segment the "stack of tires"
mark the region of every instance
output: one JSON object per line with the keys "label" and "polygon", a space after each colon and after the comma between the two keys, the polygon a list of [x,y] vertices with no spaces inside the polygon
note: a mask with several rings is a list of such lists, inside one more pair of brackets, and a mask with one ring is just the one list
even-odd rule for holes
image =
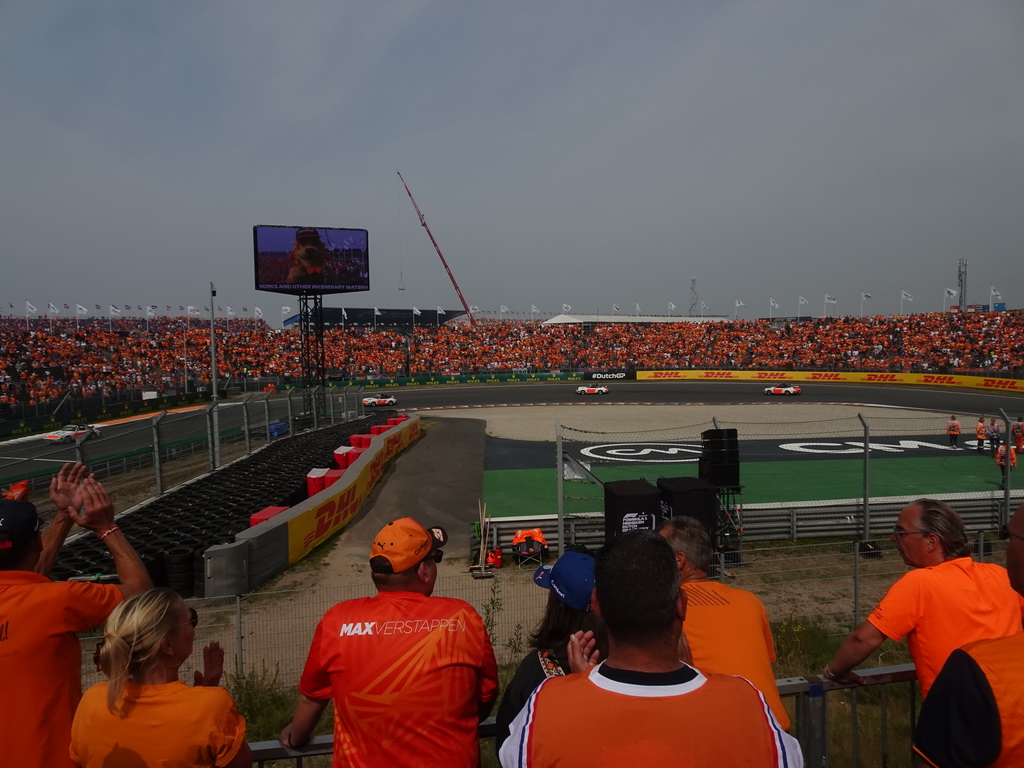
{"label": "stack of tires", "polygon": [[[333,450],[340,445],[348,445],[350,435],[367,433],[371,425],[386,424],[387,412],[376,411],[364,419],[300,434],[272,443],[259,452],[185,486],[171,491],[148,504],[118,518],[118,524],[141,557],[155,585],[170,587],[184,597],[202,596],[205,580],[203,552],[212,545],[232,542],[236,533],[248,528],[250,515],[269,505],[293,506],[306,498],[306,476],[311,468],[334,466]],[[95,536],[81,536],[65,545],[51,575],[56,580],[115,574],[113,562],[105,546]]]}

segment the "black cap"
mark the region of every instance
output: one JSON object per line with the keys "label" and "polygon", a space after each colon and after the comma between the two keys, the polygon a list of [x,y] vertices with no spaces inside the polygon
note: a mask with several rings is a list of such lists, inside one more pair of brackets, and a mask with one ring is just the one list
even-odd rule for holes
{"label": "black cap", "polygon": [[43,525],[43,521],[39,516],[34,505],[28,502],[8,499],[0,499],[0,549],[5,549],[31,540],[36,537]]}

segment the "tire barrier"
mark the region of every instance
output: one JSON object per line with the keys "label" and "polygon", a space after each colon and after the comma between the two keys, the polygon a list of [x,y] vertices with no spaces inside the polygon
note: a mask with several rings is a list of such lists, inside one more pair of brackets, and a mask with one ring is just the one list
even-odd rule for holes
{"label": "tire barrier", "polygon": [[[367,433],[372,427],[385,425],[386,416],[376,413],[359,421],[325,427],[316,431],[301,433],[271,444],[262,450],[119,516],[118,524],[141,557],[155,585],[170,587],[186,598],[204,591],[205,580],[203,554],[208,548],[234,544],[236,534],[250,528],[250,518],[268,506],[291,507],[307,499],[306,474],[315,467],[336,467],[334,449],[349,445],[352,435]],[[108,578],[116,572],[109,552],[95,536],[83,532],[65,543],[51,573],[54,581],[95,576]]]}

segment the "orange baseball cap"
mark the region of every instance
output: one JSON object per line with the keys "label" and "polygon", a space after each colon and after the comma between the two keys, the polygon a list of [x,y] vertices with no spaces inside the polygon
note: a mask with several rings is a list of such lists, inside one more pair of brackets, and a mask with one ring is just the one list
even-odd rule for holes
{"label": "orange baseball cap", "polygon": [[446,531],[438,526],[425,528],[412,518],[406,517],[389,522],[374,538],[369,555],[371,570],[377,573],[399,573],[417,565],[427,557],[431,552],[444,546],[448,539]]}

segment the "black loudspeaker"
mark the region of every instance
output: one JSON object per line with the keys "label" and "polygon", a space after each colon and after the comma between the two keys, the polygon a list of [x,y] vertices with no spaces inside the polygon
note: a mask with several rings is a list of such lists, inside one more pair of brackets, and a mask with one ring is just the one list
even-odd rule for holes
{"label": "black loudspeaker", "polygon": [[698,465],[700,478],[719,487],[740,487],[738,439],[736,429],[713,429],[702,432],[702,454]]}
{"label": "black loudspeaker", "polygon": [[605,497],[605,531],[606,541],[610,541],[622,533],[634,530],[656,530],[660,521],[659,490],[645,479],[607,482],[604,487]]}
{"label": "black loudspeaker", "polygon": [[718,527],[718,503],[716,486],[704,480],[690,477],[680,477],[676,478],[658,478],[657,485],[660,495],[660,502],[663,520],[683,515],[692,517],[700,521],[707,531],[712,542],[716,542],[716,534]]}

